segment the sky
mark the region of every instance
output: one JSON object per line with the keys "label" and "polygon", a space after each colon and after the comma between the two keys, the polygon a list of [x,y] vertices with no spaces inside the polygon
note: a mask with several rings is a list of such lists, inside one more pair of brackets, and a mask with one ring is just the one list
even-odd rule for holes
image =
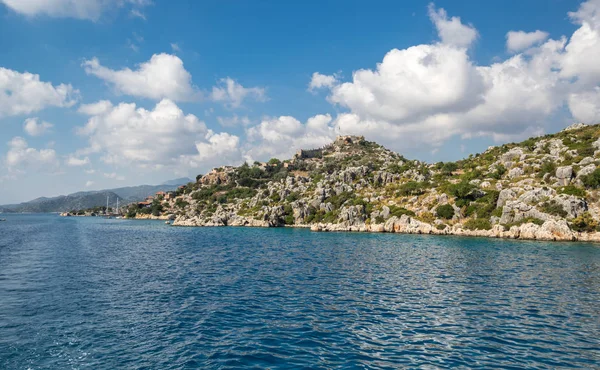
{"label": "sky", "polygon": [[22,202],[38,197],[142,184],[158,184],[184,175],[193,178],[217,166],[291,157],[297,149],[322,147],[340,134],[362,135],[408,157],[431,162],[456,160],[485,150],[489,146],[555,132],[575,122],[600,123],[600,0],[457,1],[319,0],[290,1],[244,0],[169,1],[165,0],[0,0],[0,171],[0,204]]}

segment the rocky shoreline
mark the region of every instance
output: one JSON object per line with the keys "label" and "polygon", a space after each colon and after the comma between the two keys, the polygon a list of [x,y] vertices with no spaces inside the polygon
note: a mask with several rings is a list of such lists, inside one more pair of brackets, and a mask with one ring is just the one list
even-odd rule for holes
{"label": "rocky shoreline", "polygon": [[226,224],[209,222],[197,223],[195,219],[183,218],[177,218],[171,225],[185,227],[223,227],[227,226],[248,227],[261,227],[266,228],[275,227],[309,228],[314,232],[359,232],[413,234],[448,235],[455,236],[496,238],[547,241],[569,241],[600,242],[600,232],[588,233],[575,232],[571,230],[565,220],[550,220],[541,225],[530,223],[514,226],[508,229],[501,225],[494,225],[491,230],[470,230],[455,226],[450,226],[443,229],[438,229],[430,224],[419,221],[409,216],[404,215],[399,218],[394,216],[384,223],[378,224],[366,224],[350,225],[346,223],[329,223],[282,225],[273,225],[269,221],[240,218],[231,221]]}
{"label": "rocky shoreline", "polygon": [[155,216],[151,214],[135,214],[137,215],[133,218],[135,219],[142,220],[174,220],[175,216],[171,214]]}

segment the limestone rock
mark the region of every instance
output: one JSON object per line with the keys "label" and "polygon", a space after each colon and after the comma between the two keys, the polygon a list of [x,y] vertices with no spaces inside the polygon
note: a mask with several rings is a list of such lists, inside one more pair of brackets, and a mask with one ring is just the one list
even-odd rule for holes
{"label": "limestone rock", "polygon": [[500,207],[504,206],[507,200],[511,200],[516,198],[516,193],[513,189],[509,188],[505,189],[503,189],[500,191],[496,206],[499,208]]}
{"label": "limestone rock", "polygon": [[576,130],[583,128],[588,127],[588,125],[583,123],[574,123],[567,127],[562,130],[561,132]]}
{"label": "limestone rock", "polygon": [[556,168],[556,176],[558,180],[559,185],[561,186],[565,186],[569,184],[573,175],[573,168],[570,166],[565,166],[561,167]]}
{"label": "limestone rock", "polygon": [[577,178],[580,178],[587,175],[591,174],[597,168],[596,165],[592,164],[590,164],[586,166],[581,168],[578,172],[577,174]]}
{"label": "limestone rock", "polygon": [[523,168],[515,167],[511,169],[510,169],[508,173],[508,177],[511,179],[512,179],[523,176],[524,174]]}
{"label": "limestone rock", "polygon": [[567,212],[569,217],[573,218],[578,216],[585,212],[588,208],[587,203],[585,200],[575,196],[563,194],[561,194],[556,197],[551,199],[560,205]]}
{"label": "limestone rock", "polygon": [[524,153],[522,149],[517,147],[512,149],[505,153],[501,155],[500,160],[502,164],[506,167],[507,164],[514,161],[519,160]]}

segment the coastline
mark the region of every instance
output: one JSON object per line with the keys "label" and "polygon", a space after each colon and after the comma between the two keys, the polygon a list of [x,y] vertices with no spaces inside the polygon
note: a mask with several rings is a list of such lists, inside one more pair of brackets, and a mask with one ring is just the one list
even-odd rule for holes
{"label": "coastline", "polygon": [[[600,232],[589,233],[572,231],[565,220],[550,220],[541,225],[526,223],[508,228],[501,225],[495,225],[489,230],[471,230],[463,228],[458,225],[450,226],[443,229],[439,229],[432,225],[406,215],[401,216],[400,218],[393,216],[384,223],[375,224],[359,223],[355,224],[339,223],[296,224],[290,225],[274,224],[266,220],[257,220],[238,216],[233,219],[219,222],[207,221],[201,221],[194,218],[176,217],[172,214],[156,216],[152,215],[139,214],[132,218],[123,218],[129,220],[151,220],[174,221],[170,226],[183,227],[225,227],[229,226],[237,227],[272,228],[283,227],[309,229],[313,232],[344,232],[412,234],[450,236],[473,237],[537,241],[559,241],[600,243]],[[88,215],[72,215],[69,217],[100,217]]]}
{"label": "coastline", "polygon": [[195,220],[178,217],[171,226],[188,227],[223,227],[227,226],[248,227],[261,227],[265,228],[274,227],[308,228],[314,232],[358,232],[412,234],[420,234],[496,238],[519,240],[586,242],[600,243],[600,232],[588,233],[571,231],[565,220],[550,220],[541,225],[527,223],[507,229],[501,225],[495,225],[489,230],[470,230],[455,226],[449,226],[441,230],[430,224],[419,221],[409,216],[404,215],[399,218],[395,216],[380,224],[368,224],[326,223],[283,225],[271,224],[267,221],[251,219],[237,220],[233,222],[223,223],[206,222],[198,224]]}

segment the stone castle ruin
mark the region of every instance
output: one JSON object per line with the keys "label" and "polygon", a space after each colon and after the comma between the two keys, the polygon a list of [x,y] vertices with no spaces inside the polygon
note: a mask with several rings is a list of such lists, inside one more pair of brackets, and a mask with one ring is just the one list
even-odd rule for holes
{"label": "stone castle ruin", "polygon": [[298,150],[295,155],[295,159],[306,159],[321,158],[324,151],[333,147],[342,147],[347,145],[351,145],[362,144],[365,140],[364,136],[357,136],[348,135],[344,136],[338,136],[333,143],[324,147],[317,149],[311,149],[307,150],[303,149]]}

